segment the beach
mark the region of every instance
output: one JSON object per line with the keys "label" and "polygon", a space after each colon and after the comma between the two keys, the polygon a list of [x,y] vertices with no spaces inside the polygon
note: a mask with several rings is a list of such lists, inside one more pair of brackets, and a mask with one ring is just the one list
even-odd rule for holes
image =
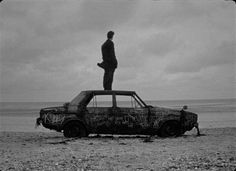
{"label": "beach", "polygon": [[35,130],[35,120],[39,115],[39,110],[44,107],[61,105],[64,103],[1,103],[0,110],[1,127],[0,128],[0,152],[1,156],[0,163],[0,171],[11,170],[17,170],[21,171],[30,170],[70,170],[74,171],[97,170],[164,170],[236,170],[236,148],[235,103],[235,99],[232,100],[174,101],[151,101],[148,103],[157,106],[162,106],[171,108],[180,109],[184,105],[188,105],[188,110],[197,113],[202,136],[196,136],[197,132],[195,129],[187,132],[182,136],[173,138],[161,138],[156,136],[149,138],[146,136],[136,136],[102,135],[100,138],[95,135],[90,135],[86,138],[66,138],[60,133],[46,129],[41,126]]}
{"label": "beach", "polygon": [[0,120],[0,171],[195,171],[236,171],[236,38],[236,0],[46,0],[0,0]]}
{"label": "beach", "polygon": [[0,149],[1,156],[0,165],[0,170],[70,170],[74,171],[81,170],[149,170],[230,170],[236,170],[236,128],[211,128],[211,129],[201,129],[202,136],[196,136],[196,130],[192,130],[183,136],[175,138],[165,138],[153,137],[146,142],[146,137],[134,136],[130,137],[124,136],[116,136],[112,137],[108,136],[97,137],[93,135],[89,137],[80,139],[70,138],[64,138],[62,134],[54,132],[1,132]]}

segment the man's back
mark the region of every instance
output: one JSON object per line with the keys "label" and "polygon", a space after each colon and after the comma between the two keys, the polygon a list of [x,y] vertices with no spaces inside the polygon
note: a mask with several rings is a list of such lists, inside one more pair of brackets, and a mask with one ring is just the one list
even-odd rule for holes
{"label": "man's back", "polygon": [[110,39],[107,39],[104,43],[101,48],[102,52],[103,59],[105,66],[105,67],[112,68],[117,68],[117,60],[115,55],[114,44]]}

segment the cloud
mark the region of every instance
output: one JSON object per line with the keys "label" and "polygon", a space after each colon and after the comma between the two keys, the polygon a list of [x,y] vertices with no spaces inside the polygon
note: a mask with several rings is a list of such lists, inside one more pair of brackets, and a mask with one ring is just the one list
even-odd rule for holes
{"label": "cloud", "polygon": [[92,29],[96,31],[100,30],[103,31],[104,29],[115,28],[119,27],[121,25],[125,22],[131,17],[137,3],[138,2],[132,1],[95,1],[91,0],[93,1],[85,1],[83,2],[81,10],[78,17],[81,25],[79,28]]}
{"label": "cloud", "polygon": [[197,72],[203,69],[214,66],[219,66],[228,64],[231,68],[235,61],[235,57],[236,53],[235,48],[235,42],[228,41],[226,42],[222,42],[221,45],[214,47],[208,45],[207,47],[209,48],[205,49],[201,49],[202,51],[193,54],[189,54],[189,56],[176,56],[178,57],[172,59],[166,67],[165,71],[168,73],[189,72]]}
{"label": "cloud", "polygon": [[[1,52],[1,79],[1,99],[13,101],[18,100],[63,100],[71,97],[80,90],[87,89],[102,89],[103,70],[97,67],[96,63],[102,60],[100,45],[105,41],[107,30],[115,30],[114,40],[119,66],[115,73],[114,89],[132,89],[144,93],[144,97],[156,99],[175,98],[207,98],[206,93],[211,97],[232,97],[229,92],[232,91],[232,71],[235,66],[235,22],[233,17],[235,13],[235,7],[226,2],[219,0],[213,2],[207,1],[134,1],[126,0],[118,1],[94,0],[66,1],[62,0],[48,1],[35,1],[24,0],[20,1],[2,1],[0,8],[1,40],[0,44]],[[214,89],[210,89],[212,84],[209,78],[213,78],[219,82],[214,82]],[[230,89],[224,92],[222,86]],[[159,94],[158,98],[155,94]]]}
{"label": "cloud", "polygon": [[166,31],[168,32],[160,32],[159,34],[155,34],[151,35],[151,37],[143,42],[142,43],[145,48],[143,50],[143,54],[145,54],[148,56],[153,56],[161,58],[164,57],[169,53],[173,51],[177,48],[178,48],[180,44],[179,43],[176,39],[176,35],[171,33],[171,32]]}
{"label": "cloud", "polygon": [[69,4],[59,0],[60,1],[55,1],[29,2],[30,1],[17,2],[3,3],[2,11],[3,17],[1,22],[4,28],[0,30],[3,34],[2,54],[3,60],[2,62],[6,62],[12,60],[16,62],[34,62],[40,56],[45,53],[55,53],[59,51],[63,51],[71,46],[84,44],[84,41],[92,42],[95,34],[104,34],[104,30],[118,26],[124,21],[125,21],[130,14],[135,3],[124,2],[111,2],[103,1],[99,2],[95,1],[77,1],[79,2],[71,1]]}

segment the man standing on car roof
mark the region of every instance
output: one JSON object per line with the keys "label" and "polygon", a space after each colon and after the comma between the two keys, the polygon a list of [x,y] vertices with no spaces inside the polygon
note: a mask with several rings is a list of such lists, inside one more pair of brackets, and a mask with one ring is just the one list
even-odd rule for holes
{"label": "man standing on car roof", "polygon": [[109,31],[107,34],[107,39],[104,43],[101,48],[103,61],[102,63],[98,63],[97,65],[102,68],[104,69],[103,86],[105,91],[106,90],[112,90],[112,86],[113,78],[115,70],[116,69],[118,64],[117,61],[115,54],[113,39],[114,33],[113,31]]}

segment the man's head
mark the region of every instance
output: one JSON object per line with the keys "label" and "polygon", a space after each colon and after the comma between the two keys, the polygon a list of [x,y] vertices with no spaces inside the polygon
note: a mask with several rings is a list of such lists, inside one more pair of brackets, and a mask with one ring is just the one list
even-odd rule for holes
{"label": "man's head", "polygon": [[109,31],[107,34],[107,38],[110,39],[112,39],[114,34],[114,32],[113,31]]}

